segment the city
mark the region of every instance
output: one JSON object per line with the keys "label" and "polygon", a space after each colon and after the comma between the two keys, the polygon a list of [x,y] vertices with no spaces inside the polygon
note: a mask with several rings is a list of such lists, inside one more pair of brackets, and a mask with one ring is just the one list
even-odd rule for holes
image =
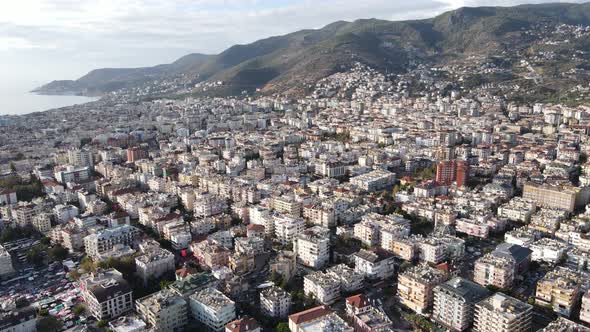
{"label": "city", "polygon": [[[531,63],[552,60],[559,55],[547,53],[518,55],[517,69],[496,66],[490,57],[464,59],[465,64],[414,63],[403,73],[383,72],[361,61],[312,83],[302,82],[304,94],[255,93],[221,96],[202,94],[228,85],[224,81],[209,81],[191,85],[174,78],[105,93],[100,99],[88,103],[22,115],[0,115],[0,331],[96,331],[359,332],[438,331],[511,332],[527,331],[560,332],[590,331],[590,104],[587,100],[590,84],[584,68],[558,76],[576,75],[585,79],[560,100],[536,99],[526,87],[547,80]],[[523,32],[549,45],[560,45],[559,38],[590,39],[590,26],[559,24],[555,30],[541,24]],[[500,75],[517,75],[528,83],[499,83],[485,78]],[[462,78],[474,74],[481,78],[479,82]]]}

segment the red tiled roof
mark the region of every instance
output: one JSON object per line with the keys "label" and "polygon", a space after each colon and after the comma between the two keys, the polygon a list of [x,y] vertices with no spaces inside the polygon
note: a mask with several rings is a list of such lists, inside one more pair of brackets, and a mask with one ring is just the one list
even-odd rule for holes
{"label": "red tiled roof", "polygon": [[236,332],[246,332],[254,330],[258,328],[259,326],[258,322],[253,318],[249,317],[246,316],[241,319],[239,319],[229,323],[225,326],[227,331]]}
{"label": "red tiled roof", "polygon": [[321,306],[315,307],[304,311],[293,314],[289,316],[289,320],[293,322],[298,325],[305,322],[312,321],[329,314],[331,311],[328,306],[323,305]]}
{"label": "red tiled roof", "polygon": [[356,308],[362,308],[368,305],[369,303],[368,299],[367,298],[364,294],[360,294],[352,296],[346,298],[346,303]]}

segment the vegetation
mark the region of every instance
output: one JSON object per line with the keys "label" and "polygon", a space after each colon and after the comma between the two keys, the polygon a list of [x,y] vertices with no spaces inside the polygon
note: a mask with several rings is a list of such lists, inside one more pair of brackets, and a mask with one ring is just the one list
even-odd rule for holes
{"label": "vegetation", "polygon": [[276,325],[275,330],[278,332],[291,332],[289,328],[289,327],[288,323],[284,322],[281,322]]}
{"label": "vegetation", "polygon": [[37,331],[40,332],[57,332],[62,330],[63,324],[61,321],[56,318],[52,316],[45,316],[37,321]]}
{"label": "vegetation", "polygon": [[3,243],[25,238],[30,238],[38,236],[39,234],[34,228],[30,227],[5,227],[0,234],[0,242]]}
{"label": "vegetation", "polygon": [[30,201],[37,197],[45,196],[44,187],[42,183],[35,175],[31,173],[29,182],[24,180],[18,176],[14,176],[6,179],[0,180],[0,188],[16,191],[17,196],[19,200],[24,201]]}

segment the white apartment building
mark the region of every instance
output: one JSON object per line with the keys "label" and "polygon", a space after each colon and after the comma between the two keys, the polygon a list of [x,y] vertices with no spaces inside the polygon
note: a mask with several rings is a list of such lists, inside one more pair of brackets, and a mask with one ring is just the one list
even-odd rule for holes
{"label": "white apartment building", "polygon": [[274,236],[274,219],[270,215],[270,210],[266,208],[259,205],[249,206],[248,211],[250,224],[260,225],[264,226],[264,231],[266,236]]}
{"label": "white apartment building", "polygon": [[133,247],[140,235],[140,230],[133,226],[127,225],[124,225],[113,228],[105,229],[89,235],[84,238],[85,252],[91,257],[99,257],[100,255],[113,249],[114,246],[120,244]]}
{"label": "white apartment building", "polygon": [[21,203],[16,205],[11,208],[11,214],[15,221],[15,224],[20,227],[24,227],[32,225],[34,216],[41,212],[41,207],[32,203]]}
{"label": "white apartment building", "polygon": [[285,195],[281,196],[273,197],[272,201],[273,209],[279,213],[286,214],[292,217],[300,217],[302,214],[302,202],[298,201],[294,196],[290,195]]}
{"label": "white apartment building", "polygon": [[286,291],[281,288],[274,286],[263,289],[260,293],[260,303],[262,312],[266,315],[275,318],[282,318],[287,317],[290,308],[291,302],[291,297]]}
{"label": "white apartment building", "polygon": [[568,248],[567,244],[554,239],[547,238],[544,238],[532,243],[529,248],[532,250],[532,261],[543,262],[554,264],[558,263],[564,256]]}
{"label": "white apartment building", "polygon": [[353,177],[350,179],[350,183],[355,186],[365,191],[372,192],[384,189],[391,186],[395,183],[396,174],[385,170],[378,169],[368,173]]}
{"label": "white apartment building", "polygon": [[342,292],[353,292],[358,290],[362,288],[364,284],[364,275],[357,272],[353,269],[344,264],[339,264],[331,267],[326,270],[326,273],[332,277],[340,282],[340,288]]}
{"label": "white apartment building", "polygon": [[358,239],[368,246],[380,246],[387,249],[391,248],[395,239],[408,236],[410,232],[410,222],[399,215],[393,214],[385,216],[375,213],[368,213],[362,217],[362,221],[354,225],[354,237]]}
{"label": "white apartment building", "polygon": [[499,206],[498,208],[497,215],[498,217],[507,219],[513,221],[517,221],[523,223],[528,223],[536,210],[536,205],[533,200],[528,200],[521,197],[513,197],[509,202]]}
{"label": "white apartment building", "polygon": [[205,288],[190,296],[189,300],[190,304],[190,307],[193,318],[207,326],[214,331],[223,331],[225,325],[232,321],[236,318],[235,304],[232,300],[216,289],[212,288]]}
{"label": "white apartment building", "polygon": [[50,214],[46,213],[41,213],[34,216],[32,222],[32,226],[39,232],[43,234],[48,234],[51,230],[51,225]]}
{"label": "white apartment building", "polygon": [[143,280],[144,285],[147,285],[150,280],[155,280],[167,274],[175,271],[175,259],[173,253],[163,248],[155,247],[157,248],[150,248],[135,258],[136,268],[138,276]]}
{"label": "white apartment building", "polygon": [[75,149],[71,149],[67,151],[67,155],[68,163],[74,166],[79,167],[92,167],[94,164],[94,160],[93,156],[92,151],[88,150]]}
{"label": "white apartment building", "polygon": [[133,309],[132,289],[119,271],[112,269],[99,271],[85,276],[81,278],[79,283],[82,295],[90,313],[98,320],[109,320],[117,317]]}
{"label": "white apartment building", "polygon": [[296,218],[283,214],[273,216],[275,235],[275,239],[281,243],[284,244],[292,243],[298,235],[304,230],[305,226],[305,222],[303,218]]}
{"label": "white apartment building", "polygon": [[355,268],[355,272],[360,274],[369,279],[377,280],[381,280],[389,278],[393,276],[395,271],[395,259],[393,255],[387,251],[379,248],[373,248],[369,250],[362,249],[358,252],[354,254]]}
{"label": "white apartment building", "polygon": [[469,328],[473,321],[475,304],[490,295],[487,289],[482,286],[463,278],[457,277],[435,287],[434,292],[433,319],[439,323],[452,331],[463,331]]}
{"label": "white apartment building", "polygon": [[328,305],[334,303],[340,296],[341,286],[340,281],[329,274],[318,271],[319,272],[310,273],[304,276],[304,292],[306,296],[311,296],[320,303]]}
{"label": "white apartment building", "polygon": [[303,265],[316,269],[321,269],[329,262],[329,248],[330,246],[329,229],[318,226],[313,227],[305,230],[297,235],[295,248],[299,259]]}
{"label": "white apartment building", "polygon": [[474,324],[474,332],[525,332],[531,330],[532,311],[533,307],[528,304],[506,295],[502,293],[497,293],[483,300],[476,304]]}
{"label": "white apartment building", "polygon": [[148,323],[150,327],[158,331],[165,332],[175,332],[182,331],[188,322],[188,306],[186,300],[182,297],[168,289],[165,289],[136,300],[136,312],[144,321]]}
{"label": "white apartment building", "polygon": [[76,206],[70,205],[65,205],[59,204],[54,207],[54,211],[56,216],[56,219],[58,223],[64,223],[70,220],[79,215],[79,210]]}

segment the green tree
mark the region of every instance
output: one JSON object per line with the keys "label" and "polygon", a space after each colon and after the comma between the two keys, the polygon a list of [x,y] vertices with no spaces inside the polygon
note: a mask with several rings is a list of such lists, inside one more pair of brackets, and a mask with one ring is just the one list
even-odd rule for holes
{"label": "green tree", "polygon": [[10,170],[12,173],[16,173],[17,171],[15,164],[12,162],[10,162]]}
{"label": "green tree", "polygon": [[31,263],[35,265],[41,265],[43,262],[43,250],[39,247],[41,246],[35,246],[28,250],[26,254],[27,260]]}
{"label": "green tree", "polygon": [[73,311],[74,314],[79,316],[86,312],[87,309],[85,305],[81,304],[79,304],[75,306],[72,311]]}
{"label": "green tree", "polygon": [[63,260],[67,258],[69,253],[67,249],[66,249],[62,246],[58,244],[48,250],[48,254],[51,260],[58,260],[60,261]]}
{"label": "green tree", "polygon": [[160,285],[160,289],[162,290],[168,288],[174,281],[163,279],[165,280],[161,280],[159,284]]}
{"label": "green tree", "polygon": [[96,325],[99,328],[103,328],[107,326],[107,322],[104,320],[99,320]]}
{"label": "green tree", "polygon": [[57,332],[62,330],[63,324],[61,321],[52,316],[48,316],[42,318],[37,321],[37,331],[40,332]]}
{"label": "green tree", "polygon": [[291,330],[289,328],[288,323],[284,322],[281,322],[276,325],[275,330],[278,332],[291,332]]}

